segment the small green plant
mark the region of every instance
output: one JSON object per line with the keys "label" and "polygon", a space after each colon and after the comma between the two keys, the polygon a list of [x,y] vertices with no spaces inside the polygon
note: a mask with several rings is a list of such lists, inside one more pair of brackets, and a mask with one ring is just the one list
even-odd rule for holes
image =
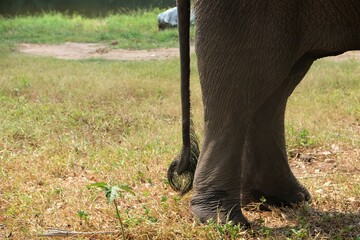
{"label": "small green plant", "polygon": [[[315,144],[316,143],[314,138],[312,137],[307,129],[303,128],[299,129],[299,130],[292,126],[289,126],[287,129],[290,139],[290,146],[293,147],[308,147]],[[293,139],[291,142],[291,138]]]}
{"label": "small green plant", "polygon": [[83,210],[78,210],[77,213],[78,217],[79,215],[80,221],[81,222],[83,221],[88,222],[89,218],[89,216],[87,212]]}
{"label": "small green plant", "polygon": [[105,193],[106,198],[108,203],[109,204],[113,203],[114,206],[116,211],[116,216],[119,222],[121,228],[122,234],[122,238],[125,240],[125,234],[123,222],[121,217],[120,214],[116,200],[118,198],[124,198],[124,193],[129,193],[133,195],[135,195],[135,194],[130,187],[126,185],[121,185],[113,186],[106,184],[108,183],[100,182],[95,182],[97,183],[90,184],[89,187],[96,187],[102,189]]}
{"label": "small green plant", "polygon": [[300,220],[299,218],[298,226],[290,229],[291,239],[307,239],[309,237],[308,234],[308,223],[306,219],[302,218]]}
{"label": "small green plant", "polygon": [[304,239],[308,237],[307,230],[308,229],[303,228],[297,229],[294,228],[290,229],[290,230],[295,238],[296,239]]}
{"label": "small green plant", "polygon": [[160,200],[162,206],[164,207],[168,207],[168,202],[167,204],[168,198],[167,196],[162,196]]}
{"label": "small green plant", "polygon": [[267,238],[269,238],[272,234],[272,229],[268,227],[264,226],[262,226],[259,230],[260,237],[261,236]]}
{"label": "small green plant", "polygon": [[145,220],[150,221],[148,222],[154,223],[158,222],[158,219],[152,215],[151,214],[151,209],[145,205],[143,206],[144,210],[144,215],[143,215]]}
{"label": "small green plant", "polygon": [[307,130],[303,128],[303,129],[300,130],[298,134],[298,141],[299,145],[304,146],[310,145],[311,143],[311,139],[310,139],[308,130]]}
{"label": "small green plant", "polygon": [[267,200],[265,200],[267,199],[263,196],[259,199],[261,204],[265,204]]}
{"label": "small green plant", "polygon": [[211,239],[222,239],[226,238],[231,239],[236,239],[240,238],[243,233],[244,233],[242,228],[240,224],[235,224],[231,221],[228,222],[224,224],[218,224],[212,219],[211,219],[207,221],[207,225],[205,227],[208,233],[208,237]]}

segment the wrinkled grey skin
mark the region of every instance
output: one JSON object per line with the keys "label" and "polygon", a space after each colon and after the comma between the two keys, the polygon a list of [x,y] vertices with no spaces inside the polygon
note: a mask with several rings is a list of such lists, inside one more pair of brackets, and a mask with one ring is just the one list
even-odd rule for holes
{"label": "wrinkled grey skin", "polygon": [[[200,221],[205,222],[209,219],[219,219],[223,222],[230,221],[237,223],[248,224],[241,212],[240,203],[244,204],[258,200],[263,195],[268,202],[279,205],[290,205],[309,200],[311,195],[295,178],[289,167],[285,148],[284,129],[284,114],[287,100],[315,60],[327,56],[337,55],[349,50],[360,50],[360,0],[354,0],[205,0],[195,0],[196,50],[204,107],[204,138],[193,185],[194,192],[191,202],[191,210]],[[187,155],[183,152],[177,165],[186,166]],[[179,4],[188,0],[177,0]],[[177,173],[185,172],[183,168]]]}

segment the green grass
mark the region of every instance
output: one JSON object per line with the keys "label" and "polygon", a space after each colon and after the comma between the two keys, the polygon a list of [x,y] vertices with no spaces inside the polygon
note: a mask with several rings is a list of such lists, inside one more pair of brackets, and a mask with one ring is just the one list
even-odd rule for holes
{"label": "green grass", "polygon": [[291,148],[303,141],[303,145],[321,145],[333,143],[338,141],[355,146],[360,146],[359,139],[353,137],[360,130],[355,126],[359,124],[360,108],[360,99],[359,95],[360,83],[360,72],[359,61],[351,60],[343,62],[321,61],[316,62],[312,67],[312,69],[306,77],[306,81],[302,81],[289,100],[289,106],[287,109],[287,123],[288,143]]}
{"label": "green grass", "polygon": [[154,10],[133,12],[121,15],[112,15],[102,18],[86,18],[79,15],[68,16],[57,13],[47,13],[37,16],[20,16],[12,18],[0,18],[0,35],[3,43],[13,44],[20,43],[51,43],[56,44],[66,42],[89,42],[94,43],[103,42],[108,43],[115,40],[120,44],[116,46],[120,48],[139,49],[144,49],[162,47],[173,47],[177,46],[177,29],[172,29],[165,31],[158,31],[157,22],[157,14],[164,10],[161,9],[152,9]]}
{"label": "green grass", "polygon": [[[20,30],[19,22],[10,29],[3,27],[29,17],[0,21],[2,34],[6,31],[7,43],[0,45],[0,190],[0,239],[10,236],[14,239],[33,239],[50,227],[85,232],[109,231],[120,230],[112,206],[108,206],[102,192],[86,188],[90,183],[103,182],[113,185],[125,184],[132,188],[136,195],[125,196],[117,202],[125,228],[125,235],[131,239],[331,239],[356,239],[360,234],[358,226],[358,197],[360,193],[359,174],[355,168],[359,166],[360,124],[360,62],[353,60],[338,62],[323,60],[317,61],[289,100],[286,115],[286,135],[288,148],[298,153],[311,155],[313,159],[309,162],[296,158],[289,160],[293,170],[314,197],[312,203],[303,205],[295,209],[274,209],[270,212],[244,210],[244,214],[253,223],[253,228],[245,231],[231,224],[219,225],[213,222],[206,225],[198,225],[189,211],[190,194],[181,198],[171,190],[166,180],[167,166],[180,149],[181,135],[178,59],[157,61],[109,61],[97,59],[75,61],[50,58],[25,56],[15,51],[10,51],[16,44],[25,40]],[[192,61],[192,98],[195,126],[200,136],[203,130],[201,96],[195,61]],[[49,28],[48,33],[39,33],[41,28],[31,33],[40,36],[27,41],[58,43],[69,40],[63,37],[56,40],[53,28]],[[52,14],[33,18],[44,24],[46,18],[60,18],[68,24],[76,19]],[[86,26],[99,20],[83,19],[78,21],[85,33]],[[110,16],[108,20],[115,29],[121,16]],[[134,14],[123,17],[132,27],[136,19]],[[109,236],[96,235],[95,239],[119,239],[121,235]],[[71,239],[90,239],[85,236],[76,236]],[[124,40],[124,45],[132,45],[131,40]],[[154,41],[156,46],[166,46]]]}

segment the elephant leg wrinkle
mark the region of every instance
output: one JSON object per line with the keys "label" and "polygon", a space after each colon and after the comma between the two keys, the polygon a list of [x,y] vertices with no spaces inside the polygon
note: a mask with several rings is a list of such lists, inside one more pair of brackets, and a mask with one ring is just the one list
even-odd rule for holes
{"label": "elephant leg wrinkle", "polygon": [[272,205],[287,206],[310,200],[310,194],[296,179],[289,166],[286,152],[284,122],[285,114],[285,110],[287,99],[301,80],[311,66],[313,59],[308,57],[303,57],[294,65],[289,74],[275,93],[264,102],[254,115],[251,121],[244,147],[244,153],[242,157],[242,194],[241,198],[242,204],[246,204],[250,202],[259,202],[261,198],[265,198],[267,203]]}
{"label": "elephant leg wrinkle", "polygon": [[223,223],[230,221],[237,224],[249,225],[241,212],[240,206],[241,180],[241,159],[242,151],[240,147],[244,138],[243,127],[238,127],[239,125],[230,118],[222,119],[210,117],[205,125],[205,129],[211,128],[218,126],[214,132],[205,134],[202,148],[195,173],[194,182],[194,194],[191,203],[191,210],[201,222],[205,222],[210,219],[217,220]]}
{"label": "elephant leg wrinkle", "polygon": [[200,194],[196,194],[192,197],[190,205],[192,211],[201,223],[205,223],[211,219],[217,223],[225,223],[231,221],[235,224],[240,224],[245,227],[249,227],[250,226],[248,222],[244,216],[241,213],[240,203],[238,198],[234,199],[229,199],[229,195],[224,191],[214,191]]}

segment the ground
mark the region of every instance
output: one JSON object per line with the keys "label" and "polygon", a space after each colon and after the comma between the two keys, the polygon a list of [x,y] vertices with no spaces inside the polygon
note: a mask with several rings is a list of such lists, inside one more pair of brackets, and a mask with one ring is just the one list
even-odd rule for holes
{"label": "ground", "polygon": [[[125,159],[135,159],[140,158],[143,163],[137,165],[136,172],[117,172],[123,169],[130,170],[118,162],[119,155],[112,155],[100,148],[94,157],[86,148],[92,145],[77,140],[73,143],[75,148],[67,153],[76,159],[70,166],[54,163],[43,170],[43,164],[51,161],[69,158],[60,154],[58,159],[51,156],[62,149],[44,149],[35,145],[30,147],[38,150],[22,153],[26,158],[11,155],[11,161],[17,161],[17,164],[11,162],[5,163],[6,174],[10,183],[4,185],[4,189],[12,190],[11,195],[3,196],[0,202],[0,208],[7,216],[0,214],[0,239],[27,239],[20,236],[30,236],[34,238],[48,227],[89,232],[116,229],[112,210],[95,190],[88,190],[85,186],[90,183],[115,179],[121,176],[127,183],[136,182],[132,186],[138,196],[119,201],[124,218],[128,213],[126,233],[129,239],[194,239],[194,235],[199,239],[360,239],[360,202],[359,198],[360,166],[360,150],[358,146],[341,142],[322,146],[289,149],[289,162],[294,173],[313,195],[311,204],[305,204],[296,209],[284,208],[270,208],[271,211],[252,211],[254,209],[244,209],[244,214],[251,222],[252,228],[246,232],[239,230],[235,232],[230,228],[213,225],[198,226],[188,211],[189,194],[181,200],[162,180],[167,167],[162,162],[169,157],[149,151],[162,151],[162,142],[156,143],[159,148],[145,148],[146,139],[141,139],[137,148],[132,152],[133,145],[125,145],[123,154],[130,154]],[[178,57],[178,49],[173,48],[150,50],[126,50],[116,49],[111,45],[80,43],[66,43],[61,45],[35,44],[20,44],[17,49],[25,54],[54,57],[62,59],[77,59],[100,58],[131,61],[165,59]],[[80,130],[74,133],[87,136],[86,140],[107,142],[106,134],[118,134],[119,126],[112,131],[105,126],[124,122],[124,125],[135,122],[136,118],[123,115],[119,108],[112,108],[107,99],[89,95],[104,102],[104,112],[111,113],[116,112],[120,120],[105,115],[103,123],[97,105],[91,106],[97,109],[86,114],[65,109],[59,116],[71,115],[75,122],[79,121]],[[13,91],[15,102],[25,103],[28,96],[37,99],[37,92],[26,94],[27,86],[43,79],[37,77],[33,77],[24,70],[17,75],[12,74],[10,79],[21,83],[24,88],[16,87]],[[80,88],[72,83],[84,81],[92,73],[91,83],[95,83],[97,79],[107,80],[114,86],[120,86],[121,81],[108,80],[109,74],[102,78],[95,77],[98,67],[81,78],[84,73],[74,73],[63,89]],[[176,112],[163,116],[161,112],[157,115],[143,111],[138,124],[142,123],[152,132],[156,131],[148,126],[147,114],[156,119],[158,127],[160,116],[169,121],[179,114]],[[338,124],[356,136],[360,135],[360,124],[358,120],[349,120],[342,118]],[[349,52],[340,56],[329,58],[333,61],[341,61],[349,59],[360,59],[360,52]],[[97,236],[70,239],[116,239],[116,236]],[[50,71],[49,77],[44,73],[44,79],[64,73],[55,68]],[[40,109],[40,114],[49,112],[50,116],[57,116],[43,104]],[[170,108],[168,104],[173,99],[166,95],[167,99],[161,102],[161,108]],[[13,137],[19,142],[27,141],[24,136],[16,132]],[[142,99],[153,97],[151,92],[140,92]],[[119,102],[109,87],[106,96]],[[80,217],[78,209],[90,214],[89,219]],[[103,164],[102,159],[106,154],[106,159],[114,159],[115,163]],[[108,72],[120,74],[117,65]],[[101,104],[94,100],[83,107],[90,110],[90,103]],[[162,88],[157,88],[159,98],[163,97]],[[30,58],[36,63],[40,58]],[[166,131],[160,135],[174,134]],[[155,107],[146,110],[151,111],[160,107]],[[30,68],[39,69],[36,64]],[[70,62],[60,61],[62,65]],[[250,206],[256,210],[258,205]],[[73,132],[66,132],[65,137]],[[102,170],[110,168],[109,172]],[[145,75],[154,70],[150,69]],[[141,84],[147,83],[142,79]],[[141,105],[140,100],[135,103]],[[52,89],[43,87],[48,91]]]}
{"label": "ground", "polygon": [[110,60],[143,60],[166,59],[176,57],[179,55],[179,50],[176,48],[163,48],[147,50],[135,50],[115,49],[102,44],[92,43],[74,43],[69,42],[62,44],[58,45],[40,44],[19,44],[19,50],[24,53],[42,56],[50,56],[55,57],[61,59],[79,59],[98,58],[102,58]]}

